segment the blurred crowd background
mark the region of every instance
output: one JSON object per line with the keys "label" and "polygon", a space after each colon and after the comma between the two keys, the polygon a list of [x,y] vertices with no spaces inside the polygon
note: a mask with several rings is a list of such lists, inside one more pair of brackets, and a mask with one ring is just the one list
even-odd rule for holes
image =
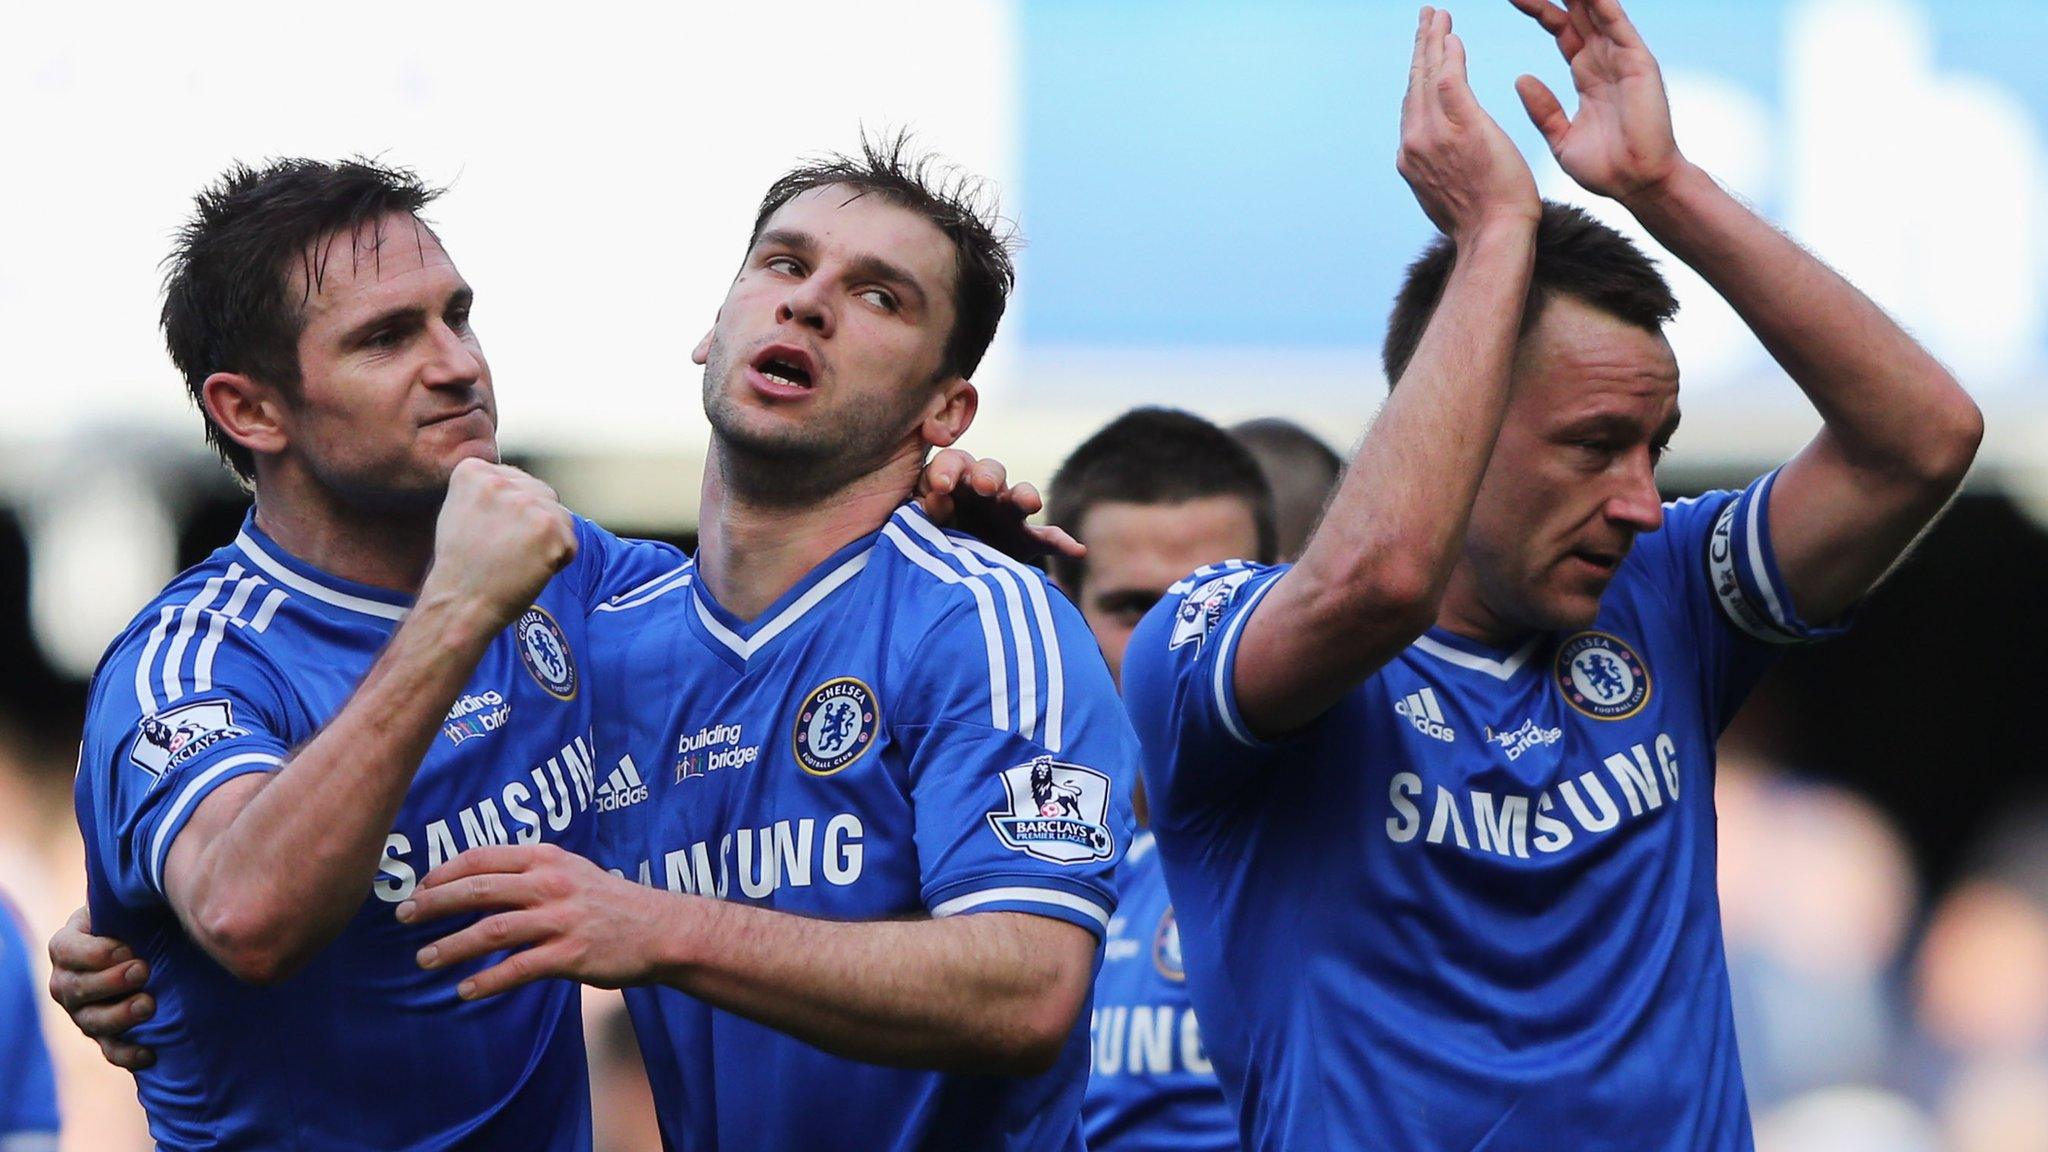
{"label": "blurred crowd background", "polygon": [[[479,296],[476,321],[496,371],[506,447],[579,509],[618,530],[689,542],[705,433],[686,352],[710,321],[762,186],[796,155],[851,145],[862,128],[913,126],[926,144],[995,181],[1025,238],[1018,299],[980,379],[984,411],[965,446],[1042,483],[1067,451],[1124,408],[1164,402],[1228,423],[1267,415],[1297,421],[1341,449],[1354,442],[1384,391],[1376,349],[1398,272],[1429,234],[1391,165],[1413,8],[1404,0],[1159,2],[1054,0],[687,6],[663,13],[598,3],[541,20],[469,0],[426,7],[366,4],[341,46],[321,13],[224,0],[202,6],[35,7],[0,44],[0,145],[32,175],[0,186],[0,205],[17,224],[0,259],[0,660],[0,886],[45,939],[82,900],[83,870],[69,799],[85,680],[102,645],[177,569],[231,538],[245,502],[211,461],[154,329],[157,263],[194,190],[234,158],[373,153],[453,185],[434,218]],[[1717,792],[1724,915],[1745,1071],[1764,1152],[2043,1152],[2048,1149],[2048,735],[2048,610],[2048,72],[2048,10],[2028,0],[1942,6],[1923,0],[1633,0],[1630,13],[1664,63],[1682,147],[1870,291],[1954,367],[1985,409],[1990,435],[1966,494],[1839,641],[1792,655],[1768,679],[1724,741]],[[1697,281],[1678,271],[1685,421],[1663,475],[1670,496],[1743,483],[1794,451],[1817,424],[1767,357]],[[1566,90],[1562,66],[1504,0],[1451,0],[1480,95],[1530,155],[1546,195],[1578,200],[1522,121],[1509,84],[1523,70]],[[122,1152],[147,1146],[131,1085],[45,1005],[71,1152]],[[587,999],[601,1149],[658,1148],[630,1037],[614,995]]]}

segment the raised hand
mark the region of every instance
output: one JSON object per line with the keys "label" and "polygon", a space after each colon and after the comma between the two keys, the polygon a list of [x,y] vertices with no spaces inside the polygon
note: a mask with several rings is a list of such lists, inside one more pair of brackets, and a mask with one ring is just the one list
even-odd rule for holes
{"label": "raised hand", "polygon": [[433,562],[420,594],[422,603],[443,595],[485,612],[490,623],[500,627],[519,617],[553,576],[572,560],[578,547],[572,519],[550,486],[512,467],[467,458],[456,466],[437,523]]}
{"label": "raised hand", "polygon": [[1449,13],[1425,6],[1421,11],[1408,89],[1403,102],[1401,144],[1397,167],[1433,224],[1454,240],[1467,239],[1491,224],[1510,222],[1532,225],[1540,217],[1541,205],[1530,169],[1511,141],[1478,103],[1467,81],[1465,48],[1452,30]]}
{"label": "raised hand", "polygon": [[1564,0],[1563,8],[1549,0],[1509,0],[1551,35],[1569,66],[1579,99],[1577,117],[1568,117],[1555,94],[1537,78],[1526,74],[1517,79],[1517,94],[1565,172],[1587,190],[1625,202],[1660,190],[1685,164],[1675,142],[1668,102],[1658,64],[1616,0]]}

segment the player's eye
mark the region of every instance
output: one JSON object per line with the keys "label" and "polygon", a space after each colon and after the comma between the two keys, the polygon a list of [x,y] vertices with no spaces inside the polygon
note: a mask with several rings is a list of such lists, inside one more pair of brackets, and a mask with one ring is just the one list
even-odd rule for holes
{"label": "player's eye", "polygon": [[858,297],[883,310],[891,312],[895,311],[897,306],[894,296],[886,290],[879,288],[869,288],[858,292]]}
{"label": "player's eye", "polygon": [[785,275],[798,276],[802,275],[802,265],[792,257],[786,256],[775,256],[767,259],[763,262],[763,266],[768,269]]}
{"label": "player's eye", "polygon": [[446,322],[451,329],[458,332],[467,331],[470,322],[471,310],[468,305],[452,308],[447,315]]}

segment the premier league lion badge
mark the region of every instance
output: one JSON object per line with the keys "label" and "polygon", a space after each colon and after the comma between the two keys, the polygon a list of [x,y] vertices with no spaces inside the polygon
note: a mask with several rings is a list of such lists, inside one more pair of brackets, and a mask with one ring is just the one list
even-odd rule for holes
{"label": "premier league lion badge", "polygon": [[1187,644],[1204,641],[1220,621],[1225,610],[1233,600],[1239,587],[1251,578],[1253,571],[1241,569],[1205,581],[1187,593],[1178,609],[1169,643],[1169,649],[1177,649]]}
{"label": "premier league lion badge", "polygon": [[522,661],[533,678],[552,696],[567,702],[575,697],[578,685],[578,673],[565,635],[555,620],[545,609],[535,606],[522,615],[515,626]]}
{"label": "premier league lion badge", "polygon": [[1108,859],[1114,850],[1114,838],[1105,821],[1109,809],[1110,781],[1106,775],[1089,768],[1057,762],[1049,756],[1042,756],[1002,773],[1010,805],[1007,811],[989,814],[989,822],[1005,846],[1056,864],[1075,864]]}
{"label": "premier league lion badge", "polygon": [[1560,646],[1555,665],[1555,678],[1567,702],[1583,714],[1600,720],[1623,720],[1641,712],[1651,693],[1651,680],[1644,661],[1622,640],[1608,633],[1588,631],[1571,636]]}
{"label": "premier league lion badge", "polygon": [[829,776],[849,766],[871,746],[878,730],[879,708],[874,692],[860,679],[840,676],[814,689],[800,705],[793,734],[793,752],[802,770],[814,776]]}

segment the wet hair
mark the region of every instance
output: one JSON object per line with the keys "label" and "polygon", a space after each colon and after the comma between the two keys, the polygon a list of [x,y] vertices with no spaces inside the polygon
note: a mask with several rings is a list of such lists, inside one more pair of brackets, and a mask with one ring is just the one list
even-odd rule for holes
{"label": "wet hair", "polygon": [[955,250],[954,323],[943,354],[942,375],[972,376],[993,340],[1015,282],[1013,251],[1017,243],[1014,228],[1001,217],[988,183],[927,153],[916,152],[907,131],[881,137],[863,136],[859,155],[831,154],[802,163],[776,179],[761,200],[749,241],[750,250],[775,212],[800,195],[819,188],[844,186],[922,215],[952,242]]}
{"label": "wet hair", "polygon": [[[1545,200],[1537,234],[1533,274],[1519,332],[1525,336],[1536,325],[1549,301],[1560,295],[1569,296],[1635,326],[1657,333],[1677,312],[1679,302],[1651,259],[1626,237],[1578,207]],[[1391,312],[1381,358],[1391,388],[1405,372],[1447,284],[1456,254],[1450,238],[1439,235],[1409,267]]]}
{"label": "wet hair", "polygon": [[[1174,504],[1207,497],[1226,496],[1242,498],[1250,506],[1257,539],[1257,556],[1246,558],[1270,563],[1276,550],[1273,502],[1267,482],[1249,451],[1221,428],[1192,413],[1161,407],[1138,407],[1118,417],[1076,447],[1052,478],[1047,520],[1076,535],[1090,510],[1103,503]],[[1067,590],[1078,590],[1085,576],[1085,560],[1055,555],[1053,573]]]}
{"label": "wet hair", "polygon": [[382,242],[382,220],[401,214],[415,217],[441,193],[411,171],[358,158],[333,163],[288,157],[255,168],[238,162],[195,196],[193,210],[167,259],[161,322],[169,354],[206,422],[206,439],[246,486],[255,482],[254,455],[225,435],[207,412],[201,396],[206,379],[217,372],[237,372],[290,392],[301,382],[297,348],[308,300],[324,280],[328,236],[370,232],[369,246]]}

